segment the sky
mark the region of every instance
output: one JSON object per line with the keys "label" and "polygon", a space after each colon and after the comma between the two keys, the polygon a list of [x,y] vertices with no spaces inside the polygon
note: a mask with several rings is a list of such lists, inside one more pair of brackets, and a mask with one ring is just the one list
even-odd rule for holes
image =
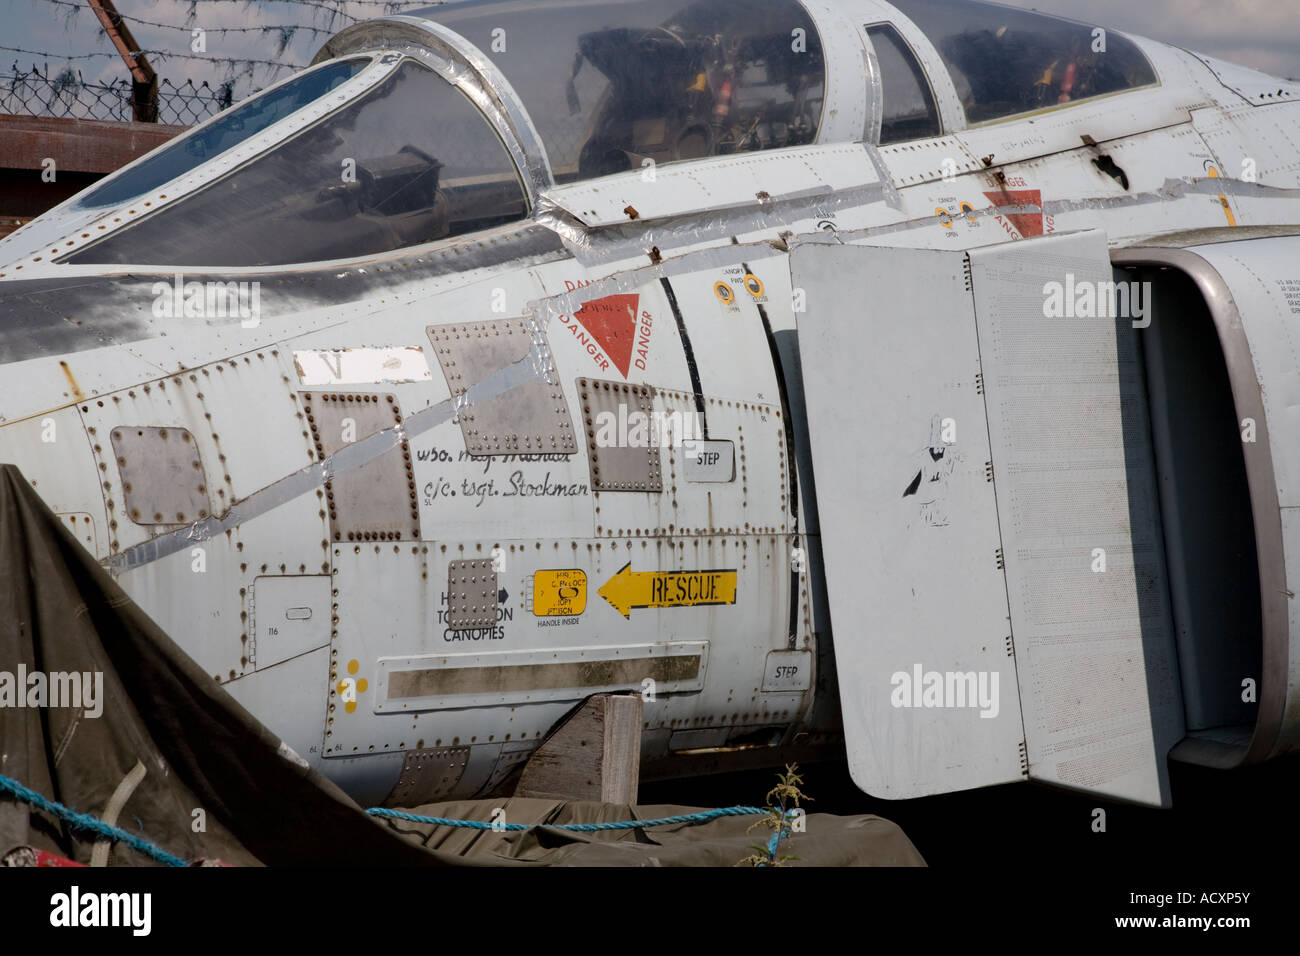
{"label": "sky", "polygon": [[[116,0],[139,44],[155,54],[150,58],[158,75],[178,84],[188,79],[213,85],[232,79],[237,100],[306,64],[330,35],[350,23],[384,13],[386,4],[371,0]],[[1010,5],[1060,15],[1161,40],[1278,75],[1300,78],[1300,0],[1006,0]],[[0,74],[9,73],[14,62],[27,71],[35,61],[54,75],[71,65],[87,81],[125,78],[126,70],[84,0],[0,0]],[[202,54],[191,51],[191,29],[204,29],[206,49]],[[407,9],[428,5],[432,0],[398,0],[397,6]],[[297,28],[282,53],[280,47],[282,27]],[[221,28],[244,28],[223,33]]]}
{"label": "sky", "polygon": [[1064,16],[1157,40],[1280,76],[1300,79],[1300,0],[1081,0],[999,0],[1009,5]]}

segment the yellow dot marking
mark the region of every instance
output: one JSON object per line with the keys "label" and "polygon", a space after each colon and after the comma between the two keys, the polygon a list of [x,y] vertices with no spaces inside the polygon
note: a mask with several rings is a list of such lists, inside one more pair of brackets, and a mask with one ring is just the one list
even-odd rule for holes
{"label": "yellow dot marking", "polygon": [[360,678],[357,682],[356,688],[358,692],[365,692],[368,686],[368,681],[364,678]]}
{"label": "yellow dot marking", "polygon": [[350,674],[356,674],[359,669],[359,662],[354,659],[348,662],[347,669]]}
{"label": "yellow dot marking", "polygon": [[345,711],[350,714],[355,712],[356,708],[356,702],[350,701],[345,704]]}

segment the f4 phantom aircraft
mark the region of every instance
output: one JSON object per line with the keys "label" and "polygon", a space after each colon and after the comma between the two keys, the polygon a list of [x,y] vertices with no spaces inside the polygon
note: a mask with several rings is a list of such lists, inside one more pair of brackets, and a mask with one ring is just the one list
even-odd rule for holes
{"label": "f4 phantom aircraft", "polygon": [[641,693],[645,779],[846,752],[853,779],[872,795],[899,799],[1025,780],[1167,806],[1169,758],[1226,768],[1300,748],[1300,457],[1300,85],[1146,39],[971,0],[471,0],[355,24],[326,42],[311,65],[113,174],[0,242],[0,450],[130,595],[223,686],[306,760],[363,802],[399,804],[485,794],[505,783],[565,715],[597,692]]}

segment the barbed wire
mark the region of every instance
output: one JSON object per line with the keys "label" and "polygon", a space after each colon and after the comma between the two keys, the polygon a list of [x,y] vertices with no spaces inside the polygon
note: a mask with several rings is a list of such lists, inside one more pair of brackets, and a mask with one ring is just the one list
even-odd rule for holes
{"label": "barbed wire", "polygon": [[[223,34],[237,32],[260,32],[265,33],[307,31],[320,34],[333,35],[336,31],[327,28],[314,26],[307,24],[278,24],[274,25],[241,27],[216,27],[202,28],[207,33]],[[149,20],[119,12],[118,16],[123,20],[136,24],[191,33],[197,27]],[[74,9],[79,13],[83,11],[91,11],[82,0],[43,0],[43,2]]]}
{"label": "barbed wire", "polygon": [[[206,56],[197,54],[155,49],[156,50],[143,50],[126,54],[135,57],[143,55],[163,61],[178,58],[231,66],[262,65],[283,69],[301,70],[306,66],[302,64],[295,64],[269,60],[241,57],[237,58]],[[38,51],[4,45],[0,45],[0,50],[14,52],[48,59],[72,61],[100,57],[111,57],[116,58],[122,56],[117,50],[79,54],[66,54],[47,51]]]}

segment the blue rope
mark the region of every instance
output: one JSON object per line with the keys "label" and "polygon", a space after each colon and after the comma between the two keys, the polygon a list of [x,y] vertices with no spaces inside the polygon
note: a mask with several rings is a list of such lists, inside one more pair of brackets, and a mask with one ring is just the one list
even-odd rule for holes
{"label": "blue rope", "polygon": [[729,807],[651,820],[639,820],[604,823],[569,824],[508,824],[424,816],[386,808],[371,808],[366,811],[370,815],[403,820],[409,822],[481,830],[525,831],[539,826],[563,830],[587,832],[638,829],[671,824],[692,824],[705,822],[722,817],[731,816],[763,815],[769,812],[765,809],[742,806]]}
{"label": "blue rope", "polygon": [[119,828],[105,823],[90,815],[80,813],[60,803],[47,799],[42,795],[5,776],[0,774],[0,791],[6,792],[23,802],[30,804],[59,818],[77,830],[90,832],[107,839],[123,843],[161,863],[175,867],[185,867],[189,865],[186,861],[167,852],[147,841]]}
{"label": "blue rope", "polygon": [[[548,826],[554,829],[585,832],[628,830],[675,824],[697,824],[728,816],[765,815],[769,810],[754,807],[735,806],[656,819],[578,824],[510,824],[424,816],[386,808],[371,808],[365,811],[369,815],[425,824],[492,831],[524,831],[539,826]],[[141,838],[51,800],[4,775],[0,775],[0,790],[53,815],[69,824],[72,828],[93,833],[104,838],[124,843],[151,858],[173,867],[187,867],[188,863]],[[769,854],[773,854],[783,834],[778,830],[768,843]]]}

